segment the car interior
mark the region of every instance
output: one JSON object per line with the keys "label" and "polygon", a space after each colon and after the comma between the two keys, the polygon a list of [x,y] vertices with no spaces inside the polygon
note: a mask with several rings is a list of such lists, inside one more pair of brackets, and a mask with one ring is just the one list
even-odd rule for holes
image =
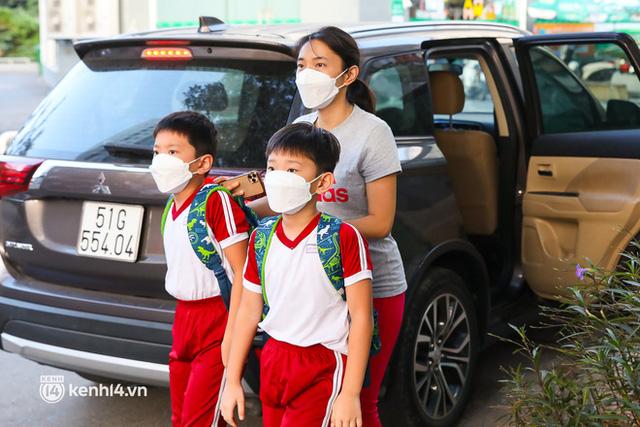
{"label": "car interior", "polygon": [[498,95],[497,88],[486,63],[480,55],[462,54],[444,56],[433,56],[427,60],[432,106],[435,142],[445,158],[453,193],[459,208],[465,233],[485,258],[493,280],[501,282],[500,278],[507,273],[508,262],[504,254],[509,248],[500,232],[500,218],[501,176],[500,141],[509,140],[505,113]]}

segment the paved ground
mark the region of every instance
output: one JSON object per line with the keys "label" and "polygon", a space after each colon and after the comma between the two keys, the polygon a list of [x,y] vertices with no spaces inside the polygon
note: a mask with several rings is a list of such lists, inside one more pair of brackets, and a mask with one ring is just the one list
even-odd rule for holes
{"label": "paved ground", "polygon": [[9,130],[17,130],[42,99],[50,90],[47,86],[37,75],[37,67],[33,64],[20,64],[10,65],[2,64],[0,67],[0,133]]}
{"label": "paved ground", "polygon": [[[14,354],[0,351],[0,365],[2,369],[0,376],[0,425],[5,427],[40,426],[66,426],[70,427],[103,426],[170,426],[170,402],[168,388],[147,387],[147,397],[96,397],[66,396],[58,403],[46,403],[40,396],[40,376],[45,375],[63,375],[67,390],[70,384],[75,387],[92,386],[96,384],[71,372],[37,364]],[[459,425],[463,427],[478,427],[498,425],[497,419],[505,413],[497,380],[505,376],[500,370],[500,366],[515,366],[518,360],[512,356],[512,347],[502,343],[494,345],[482,354],[474,394]],[[254,416],[243,426],[256,427],[260,425],[259,419]]]}
{"label": "paved ground", "polygon": [[[5,426],[111,426],[115,425],[130,426],[170,426],[170,404],[168,390],[163,388],[148,388],[146,397],[66,397],[56,404],[46,403],[40,396],[40,375],[64,375],[65,383],[75,386],[90,386],[95,384],[74,373],[40,365],[16,355],[0,351],[0,425]],[[498,379],[504,377],[499,366],[514,366],[519,360],[512,355],[513,348],[503,342],[492,346],[483,353],[479,365],[475,392],[459,426],[476,427],[497,425],[496,418],[505,413]],[[0,131],[18,128],[49,90],[39,79],[34,66],[15,65],[11,66],[0,66]],[[244,425],[252,427],[260,425],[259,419],[253,418]]]}

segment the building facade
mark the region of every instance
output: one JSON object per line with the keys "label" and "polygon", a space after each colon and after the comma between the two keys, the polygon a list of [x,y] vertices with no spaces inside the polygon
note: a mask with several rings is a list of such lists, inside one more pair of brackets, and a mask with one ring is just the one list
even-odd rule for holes
{"label": "building facade", "polygon": [[229,24],[261,24],[311,22],[338,23],[368,21],[389,21],[392,17],[392,4],[399,0],[325,0],[321,2],[308,0],[39,0],[40,44],[42,71],[45,81],[54,86],[78,60],[73,49],[73,42],[78,39],[101,37],[160,28],[197,25],[199,15],[216,16]]}

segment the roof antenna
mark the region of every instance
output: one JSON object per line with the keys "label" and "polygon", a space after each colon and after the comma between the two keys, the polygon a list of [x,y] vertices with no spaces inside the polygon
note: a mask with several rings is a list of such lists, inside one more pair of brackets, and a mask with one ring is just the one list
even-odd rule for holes
{"label": "roof antenna", "polygon": [[228,27],[225,22],[216,17],[206,16],[199,16],[199,24],[198,33],[204,33],[224,30]]}

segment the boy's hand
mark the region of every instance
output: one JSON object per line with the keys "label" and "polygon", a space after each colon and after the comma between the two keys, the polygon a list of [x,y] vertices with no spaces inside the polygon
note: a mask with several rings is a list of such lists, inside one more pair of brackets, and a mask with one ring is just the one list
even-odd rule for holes
{"label": "boy's hand", "polygon": [[331,427],[362,427],[362,416],[360,402],[360,395],[340,393],[333,406],[331,418]]}
{"label": "boy's hand", "polygon": [[237,422],[234,415],[235,408],[237,407],[240,422],[245,420],[245,406],[244,393],[240,383],[232,384],[227,383],[222,396],[221,405],[221,414],[226,422],[233,427],[237,427]]}
{"label": "boy's hand", "polygon": [[243,196],[244,192],[241,190],[236,191],[240,185],[240,182],[236,181],[228,181],[231,177],[223,176],[218,176],[214,178],[213,183],[216,184],[221,185],[231,192],[233,196],[237,197],[238,196]]}

